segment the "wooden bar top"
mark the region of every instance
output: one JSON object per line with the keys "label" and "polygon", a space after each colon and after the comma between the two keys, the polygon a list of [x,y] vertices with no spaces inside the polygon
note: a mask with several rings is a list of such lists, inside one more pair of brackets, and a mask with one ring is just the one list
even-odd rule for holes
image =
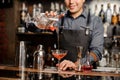
{"label": "wooden bar top", "polygon": [[95,71],[87,72],[83,72],[69,71],[61,71],[59,72],[55,70],[51,69],[45,69],[41,71],[37,70],[38,69],[26,68],[22,68],[10,66],[0,66],[0,70],[5,70],[14,71],[18,71],[31,72],[39,72],[46,73],[59,74],[65,74],[78,75],[82,75],[95,76],[109,76],[120,77],[120,73],[108,72],[99,72]]}
{"label": "wooden bar top", "polygon": [[0,77],[0,80],[22,80],[19,78],[12,78]]}

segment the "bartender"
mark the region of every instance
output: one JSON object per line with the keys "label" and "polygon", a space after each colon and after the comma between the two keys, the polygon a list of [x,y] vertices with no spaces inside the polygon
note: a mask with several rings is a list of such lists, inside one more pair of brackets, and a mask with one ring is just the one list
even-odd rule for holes
{"label": "bartender", "polygon": [[[104,32],[102,20],[100,18],[93,15],[90,15],[90,11],[84,7],[85,0],[64,0],[65,4],[67,8],[68,9],[63,17],[59,20],[58,25],[60,29],[59,30],[60,39],[59,41],[59,45],[61,49],[65,49],[69,51],[68,52],[66,56],[64,58],[59,65],[59,66],[61,70],[65,70],[69,68],[76,69],[77,65],[76,66],[77,56],[76,46],[83,46],[84,50],[83,48],[82,56],[86,56],[88,50],[90,53],[90,62],[93,63],[97,62],[97,61],[101,60],[103,51],[103,47],[104,39],[103,34]],[[84,62],[84,57],[83,60]]]}

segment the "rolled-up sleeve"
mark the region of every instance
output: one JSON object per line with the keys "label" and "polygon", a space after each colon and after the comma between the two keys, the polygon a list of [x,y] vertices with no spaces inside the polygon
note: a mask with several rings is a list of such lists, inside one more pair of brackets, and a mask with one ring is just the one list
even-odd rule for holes
{"label": "rolled-up sleeve", "polygon": [[[102,21],[99,17],[95,17],[93,21],[93,26],[92,37],[90,47],[90,49],[93,55],[91,55],[91,59],[95,61],[96,61],[95,58],[96,55],[96,57],[97,60],[101,60],[104,46],[103,47],[104,41],[104,37],[103,36],[104,30]],[[95,56],[93,56],[94,54]]]}

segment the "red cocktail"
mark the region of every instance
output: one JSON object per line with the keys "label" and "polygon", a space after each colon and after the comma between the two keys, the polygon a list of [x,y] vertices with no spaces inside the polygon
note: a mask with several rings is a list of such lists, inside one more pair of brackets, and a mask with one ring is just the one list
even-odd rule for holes
{"label": "red cocktail", "polygon": [[[66,56],[67,52],[67,50],[63,50],[55,49],[57,50],[52,50],[52,55],[56,58],[58,59],[58,64],[59,64],[61,59],[65,56]],[[58,71],[61,71],[59,69],[58,67]]]}
{"label": "red cocktail", "polygon": [[82,65],[81,67],[81,71],[86,72],[91,72],[93,68],[93,66],[91,65]]}
{"label": "red cocktail", "polygon": [[53,56],[59,60],[61,60],[66,54],[67,53],[62,53],[58,54],[56,53],[52,53]]}

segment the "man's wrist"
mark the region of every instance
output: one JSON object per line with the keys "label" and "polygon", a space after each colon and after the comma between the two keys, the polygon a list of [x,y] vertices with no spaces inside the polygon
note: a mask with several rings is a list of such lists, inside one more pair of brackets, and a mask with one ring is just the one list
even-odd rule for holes
{"label": "man's wrist", "polygon": [[96,61],[94,62],[98,61],[97,55],[92,51],[90,53],[90,61]]}

